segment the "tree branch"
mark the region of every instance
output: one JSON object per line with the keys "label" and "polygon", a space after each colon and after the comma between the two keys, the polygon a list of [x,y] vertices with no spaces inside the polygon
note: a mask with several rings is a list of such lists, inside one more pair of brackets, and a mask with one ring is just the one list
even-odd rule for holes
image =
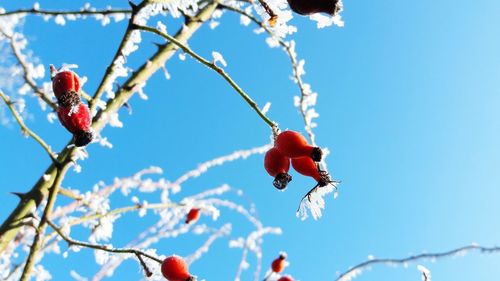
{"label": "tree branch", "polygon": [[21,67],[23,71],[23,78],[37,96],[40,98],[49,106],[55,111],[57,110],[57,106],[45,92],[40,88],[36,84],[32,77],[30,77],[27,64],[19,48],[14,42],[13,36],[7,35],[4,31],[0,29],[0,33],[9,40],[10,46],[14,55],[14,56]]}
{"label": "tree branch", "polygon": [[54,183],[50,191],[46,207],[36,231],[35,237],[33,241],[20,281],[26,281],[30,279],[31,273],[36,261],[36,258],[41,246],[46,226],[46,224],[54,206],[57,196],[59,188],[63,180],[68,167],[57,170],[57,175],[54,181]]}
{"label": "tree branch", "polygon": [[83,16],[88,15],[99,15],[122,14],[131,14],[133,10],[125,9],[117,9],[95,10],[83,10],[65,11],[43,10],[33,8],[29,9],[20,9],[3,13],[0,13],[0,17],[21,14],[47,15],[55,16],[60,15],[66,16],[69,15],[79,15]]}
{"label": "tree branch", "polygon": [[39,143],[48,154],[54,163],[58,163],[57,157],[55,153],[51,150],[50,146],[40,137],[26,126],[22,118],[13,107],[13,101],[12,103],[7,95],[5,95],[0,89],[0,96],[3,100],[11,112],[17,122],[20,126],[23,132],[25,133]]}
{"label": "tree branch", "polygon": [[151,255],[139,250],[130,248],[111,248],[104,245],[93,244],[72,239],[68,236],[57,226],[50,220],[46,222],[57,232],[57,234],[71,246],[76,246],[99,250],[111,253],[126,253],[143,256],[155,261],[161,264],[162,260],[157,257]]}
{"label": "tree branch", "polygon": [[249,105],[260,117],[266,124],[270,126],[273,132],[278,128],[277,124],[269,119],[260,109],[257,105],[247,93],[226,73],[223,69],[219,67],[213,62],[207,60],[192,50],[186,45],[171,36],[156,29],[151,27],[138,25],[134,24],[134,27],[138,29],[154,33],[166,39],[180,48],[186,53],[204,65],[216,72],[226,80],[231,86]]}
{"label": "tree branch", "polygon": [[482,253],[496,253],[500,252],[500,247],[485,247],[477,245],[470,245],[457,248],[444,252],[432,253],[428,253],[410,256],[405,258],[397,259],[392,258],[378,259],[374,259],[368,260],[357,265],[351,268],[345,272],[339,275],[335,281],[349,281],[353,279],[357,276],[362,273],[362,271],[372,266],[380,264],[392,265],[401,264],[405,264],[411,262],[415,262],[419,260],[435,259],[439,259],[467,253],[469,251],[473,250],[478,251]]}
{"label": "tree branch", "polygon": [[[123,105],[134,94],[133,90],[134,86],[145,82],[159,69],[165,64],[166,60],[170,59],[178,48],[174,45],[169,43],[161,46],[155,54],[135,72],[129,78],[119,90],[116,94],[115,98],[108,101],[106,108],[94,117],[92,125],[93,130],[98,133],[105,127],[108,121],[107,116],[118,111]],[[19,203],[9,216],[0,227],[0,253],[4,251],[6,247],[12,240],[18,232],[21,226],[19,223],[25,218],[40,204],[52,183],[51,179],[47,182],[43,176],[38,181],[26,195],[26,199]],[[217,7],[217,3],[211,3],[200,10],[198,14],[187,21],[185,25],[174,37],[180,42],[186,42],[199,28],[203,23],[209,19]],[[67,146],[59,155],[59,159],[63,168],[71,163],[71,155],[75,152],[75,147],[68,148]],[[44,174],[54,179],[56,172],[56,165],[51,165]]]}
{"label": "tree branch", "polygon": [[299,66],[296,55],[293,50],[290,43],[284,40],[280,37],[275,35],[273,31],[260,20],[254,16],[238,8],[228,5],[224,4],[220,4],[220,6],[226,9],[240,14],[249,18],[253,22],[260,27],[270,36],[277,41],[280,46],[282,46],[285,51],[289,57],[291,62],[293,74],[299,88],[301,94],[299,110],[304,122],[306,131],[311,142],[311,144],[315,145],[315,136],[312,130],[310,120],[308,120],[304,105],[305,99],[309,94],[299,73]]}

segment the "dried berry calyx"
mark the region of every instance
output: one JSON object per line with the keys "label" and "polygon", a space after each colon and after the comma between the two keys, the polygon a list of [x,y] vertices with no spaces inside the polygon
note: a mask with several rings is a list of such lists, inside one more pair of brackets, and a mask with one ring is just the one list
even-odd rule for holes
{"label": "dried berry calyx", "polygon": [[332,16],[336,15],[341,9],[342,5],[341,1],[337,0],[288,0],[291,9],[296,13],[303,15],[309,15],[317,13],[324,13],[328,14]]}
{"label": "dried berry calyx", "polygon": [[59,106],[66,108],[70,108],[76,106],[81,102],[79,94],[75,91],[71,90],[68,90],[60,95],[58,99],[58,102]]}
{"label": "dried berry calyx", "polygon": [[85,146],[90,143],[93,139],[93,133],[90,131],[81,131],[74,134],[74,142],[75,146],[80,147]]}
{"label": "dried berry calyx", "polygon": [[281,190],[285,189],[290,181],[292,181],[292,176],[286,173],[279,173],[275,178],[273,182],[273,184],[277,189]]}

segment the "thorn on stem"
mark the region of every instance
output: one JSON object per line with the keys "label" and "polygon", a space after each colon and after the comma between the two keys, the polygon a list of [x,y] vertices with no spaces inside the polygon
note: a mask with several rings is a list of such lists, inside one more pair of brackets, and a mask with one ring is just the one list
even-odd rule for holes
{"label": "thorn on stem", "polygon": [[144,261],[142,257],[139,253],[135,252],[137,253],[135,253],[137,257],[138,258],[140,263],[144,270],[144,272],[146,276],[147,277],[151,277],[153,274]]}

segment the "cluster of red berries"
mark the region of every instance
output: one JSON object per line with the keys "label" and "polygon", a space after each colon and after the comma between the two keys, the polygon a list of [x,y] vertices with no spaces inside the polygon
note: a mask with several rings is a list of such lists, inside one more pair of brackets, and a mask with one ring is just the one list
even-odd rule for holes
{"label": "cluster of red berries", "polygon": [[333,16],[338,13],[341,8],[341,4],[339,0],[288,0],[289,5],[292,10],[296,13],[303,15],[308,15],[318,13],[325,13]]}
{"label": "cluster of red berries", "polygon": [[323,187],[333,182],[328,173],[320,169],[319,163],[322,158],[322,151],[319,147],[315,147],[308,144],[307,140],[300,133],[293,131],[284,131],[277,136],[274,147],[269,150],[265,155],[264,164],[266,170],[274,179],[273,184],[277,189],[281,190],[285,189],[292,178],[289,174],[290,163],[295,170],[300,174],[314,178],[318,183],[307,195],[313,190],[318,187]]}
{"label": "cluster of red berries", "polygon": [[197,279],[189,273],[189,268],[187,264],[180,256],[173,255],[166,258],[162,263],[161,267],[161,271],[163,275],[167,280],[172,281],[192,281]]}
{"label": "cluster of red berries", "polygon": [[74,142],[77,147],[85,146],[92,141],[93,135],[90,128],[91,124],[91,117],[88,106],[81,102],[80,93],[80,83],[78,75],[71,71],[64,71],[58,72],[51,64],[51,72],[53,73],[52,82],[53,91],[58,101],[58,108],[57,113],[61,123],[74,137]]}
{"label": "cluster of red berries", "polygon": [[[280,253],[280,254],[271,264],[271,270],[264,280],[265,281],[269,280],[274,274],[280,274],[285,268],[288,264],[286,260],[287,256],[286,253]],[[284,275],[286,276],[282,276],[276,281],[294,281],[292,277],[288,275]]]}

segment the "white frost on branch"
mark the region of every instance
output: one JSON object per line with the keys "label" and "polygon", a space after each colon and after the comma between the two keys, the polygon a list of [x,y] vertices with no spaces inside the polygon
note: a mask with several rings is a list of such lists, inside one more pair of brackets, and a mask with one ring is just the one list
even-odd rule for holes
{"label": "white frost on branch", "polygon": [[223,67],[227,67],[227,64],[225,60],[221,54],[219,52],[213,51],[212,54],[213,60],[213,64],[216,65],[217,65],[218,61]]}
{"label": "white frost on branch", "polygon": [[417,265],[417,269],[421,272],[422,276],[422,281],[431,281],[431,274],[430,270],[425,267],[422,265]]}

